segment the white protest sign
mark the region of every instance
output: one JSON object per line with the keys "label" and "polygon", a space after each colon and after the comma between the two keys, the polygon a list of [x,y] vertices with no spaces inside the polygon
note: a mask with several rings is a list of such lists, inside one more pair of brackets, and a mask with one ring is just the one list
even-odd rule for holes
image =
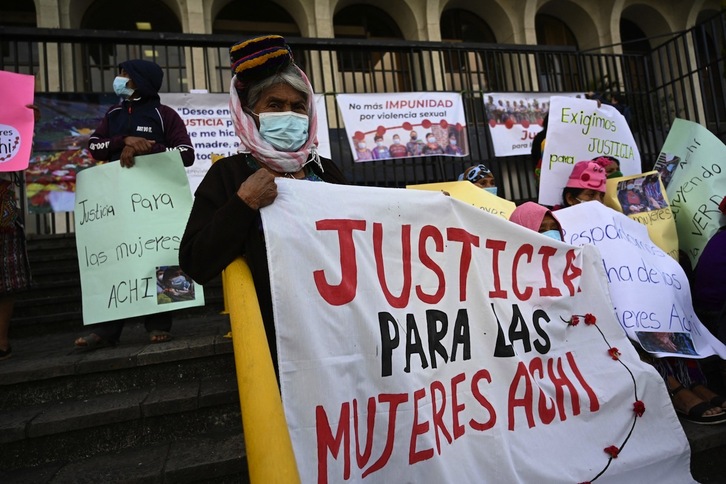
{"label": "white protest sign", "polygon": [[408,93],[364,94],[340,94],[335,97],[343,119],[355,162],[423,156],[466,156],[469,151],[465,117],[462,99],[460,93],[442,92],[412,92]]}
{"label": "white protest sign", "polygon": [[192,206],[192,196],[179,152],[174,150],[155,154],[135,157],[135,166],[123,169],[118,161],[89,168],[78,173],[77,178],[75,205],[76,238],[81,282],[84,325],[88,324],[196,306],[204,306],[204,291],[179,269],[178,255],[179,245]]}
{"label": "white protest sign", "polygon": [[640,343],[644,349],[658,356],[674,356],[701,358],[716,354],[726,359],[726,347],[706,329],[697,317],[693,309],[689,284],[686,274],[676,261],[652,242],[644,225],[598,202],[586,202],[555,212],[565,232],[565,241],[574,245],[593,244],[599,249],[618,320],[631,339]]}
{"label": "white protest sign", "polygon": [[[276,201],[261,211],[267,244],[283,403],[302,482],[495,482],[583,482],[598,477],[598,482],[690,482],[688,443],[668,399],[662,379],[653,368],[641,362],[615,318],[597,249],[590,246],[577,248],[553,240],[450,197],[433,196],[425,191],[346,186],[281,179]],[[579,325],[571,325],[573,314],[581,318]],[[642,418],[633,410],[644,407]]]}
{"label": "white protest sign", "polygon": [[[211,165],[213,155],[229,156],[237,153],[239,146],[239,140],[235,133],[229,110],[229,94],[219,93],[212,94],[206,93],[160,93],[161,102],[175,109],[184,121],[195,150],[195,163],[186,169],[191,190],[193,194]],[[325,99],[323,95],[315,94],[315,102],[318,119],[318,151],[321,156],[329,158],[331,153]]]}
{"label": "white protest sign", "polygon": [[[497,157],[523,155],[531,155],[532,140],[543,128],[543,120],[549,109],[550,93],[497,93],[491,92],[483,95],[494,152]],[[584,97],[584,93],[557,93],[558,96]]]}
{"label": "white protest sign", "polygon": [[620,160],[620,171],[625,175],[634,175],[642,172],[640,156],[631,131],[625,119],[614,107],[604,104],[598,108],[597,101],[558,96],[551,96],[547,136],[543,154],[538,203],[549,206],[559,205],[562,201],[562,191],[575,163],[579,161],[589,160],[602,156],[611,156]]}
{"label": "white protest sign", "polygon": [[717,137],[707,129],[699,124],[677,118],[671,127],[655,167],[660,172],[666,188],[675,220],[681,249],[687,254],[693,267],[695,267],[701,252],[710,238],[721,226],[724,220],[718,206],[726,195],[726,145]]}

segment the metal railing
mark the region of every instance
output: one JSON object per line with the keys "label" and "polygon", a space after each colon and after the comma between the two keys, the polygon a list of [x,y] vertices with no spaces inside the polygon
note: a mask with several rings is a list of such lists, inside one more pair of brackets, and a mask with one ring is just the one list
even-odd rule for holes
{"label": "metal railing", "polygon": [[[651,169],[673,118],[682,117],[705,124],[718,135],[724,137],[726,112],[723,76],[724,19],[723,14],[685,33],[680,33],[648,54],[615,54],[542,46],[334,39],[288,38],[297,63],[306,71],[316,91],[326,96],[332,158],[354,184],[399,187],[409,184],[451,181],[471,163],[485,160],[496,176],[501,196],[518,203],[538,196],[529,156],[495,158],[483,101],[487,92],[585,92],[606,87],[623,93],[634,114],[633,129],[645,170]],[[143,58],[157,62],[166,71],[162,92],[186,92],[191,89],[206,89],[210,92],[228,92],[230,74],[227,48],[241,39],[232,36],[83,30],[39,29],[0,27],[0,69],[36,75],[39,92],[109,93],[119,62],[132,58]],[[465,158],[437,157],[409,158],[362,163],[354,163],[341,115],[333,98],[340,93],[378,93],[411,91],[453,91],[462,93],[466,116],[470,155]],[[64,230],[54,221],[49,221],[36,219],[37,232],[52,233]]]}

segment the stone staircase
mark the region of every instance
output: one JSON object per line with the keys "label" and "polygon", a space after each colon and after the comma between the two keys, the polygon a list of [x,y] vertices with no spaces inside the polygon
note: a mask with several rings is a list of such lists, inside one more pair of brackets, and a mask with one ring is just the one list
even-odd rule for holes
{"label": "stone staircase", "polygon": [[28,241],[35,288],[18,299],[10,330],[14,355],[0,365],[0,482],[36,483],[123,482],[248,482],[232,344],[228,317],[222,314],[221,282],[216,281],[205,286],[206,307],[174,312],[173,340],[167,344],[150,345],[140,317],[127,321],[120,346],[83,352],[72,347],[74,338],[85,333],[82,325],[80,287],[74,237],[70,236],[36,237]]}
{"label": "stone staircase", "polygon": [[[80,287],[74,236],[46,236],[30,239],[28,248],[36,288],[19,298],[10,330],[14,356],[0,364],[0,483],[248,483],[248,476],[231,339],[227,338],[229,319],[224,315],[221,285],[219,279],[205,286],[206,307],[174,312],[173,342],[159,345],[150,345],[140,317],[126,323],[120,346],[81,353],[73,347],[73,339],[86,333],[82,325]],[[726,426],[700,426],[683,421],[684,430],[691,444],[693,477],[703,483],[726,483]]]}

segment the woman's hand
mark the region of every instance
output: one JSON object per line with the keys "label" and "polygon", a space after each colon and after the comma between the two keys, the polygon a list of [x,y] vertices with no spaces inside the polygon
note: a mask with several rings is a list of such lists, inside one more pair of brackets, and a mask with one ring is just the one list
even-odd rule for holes
{"label": "woman's hand", "polygon": [[150,152],[155,142],[141,137],[128,136],[124,138],[124,142],[126,146],[132,148],[137,155],[146,154]]}
{"label": "woman's hand", "polygon": [[240,186],[237,192],[237,196],[246,204],[254,210],[270,205],[277,196],[277,186],[275,182],[275,176],[265,169],[259,169],[244,181]]}

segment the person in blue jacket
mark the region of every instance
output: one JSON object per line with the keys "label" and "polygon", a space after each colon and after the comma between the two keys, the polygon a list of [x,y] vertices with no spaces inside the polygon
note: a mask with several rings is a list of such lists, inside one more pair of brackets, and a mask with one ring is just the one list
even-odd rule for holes
{"label": "person in blue jacket", "polygon": [[[121,98],[121,102],[109,108],[97,129],[90,137],[88,147],[93,158],[100,161],[120,161],[121,167],[130,168],[134,166],[136,156],[174,150],[179,151],[184,166],[191,166],[194,161],[194,149],[184,122],[176,111],[168,106],[161,104],[159,94],[163,79],[163,70],[154,62],[138,59],[119,63],[119,74],[113,81],[114,92]],[[90,349],[118,344],[125,320],[117,320],[87,326],[92,332],[75,340],[75,347]],[[152,344],[171,340],[172,315],[169,311],[145,316],[145,326]]]}

